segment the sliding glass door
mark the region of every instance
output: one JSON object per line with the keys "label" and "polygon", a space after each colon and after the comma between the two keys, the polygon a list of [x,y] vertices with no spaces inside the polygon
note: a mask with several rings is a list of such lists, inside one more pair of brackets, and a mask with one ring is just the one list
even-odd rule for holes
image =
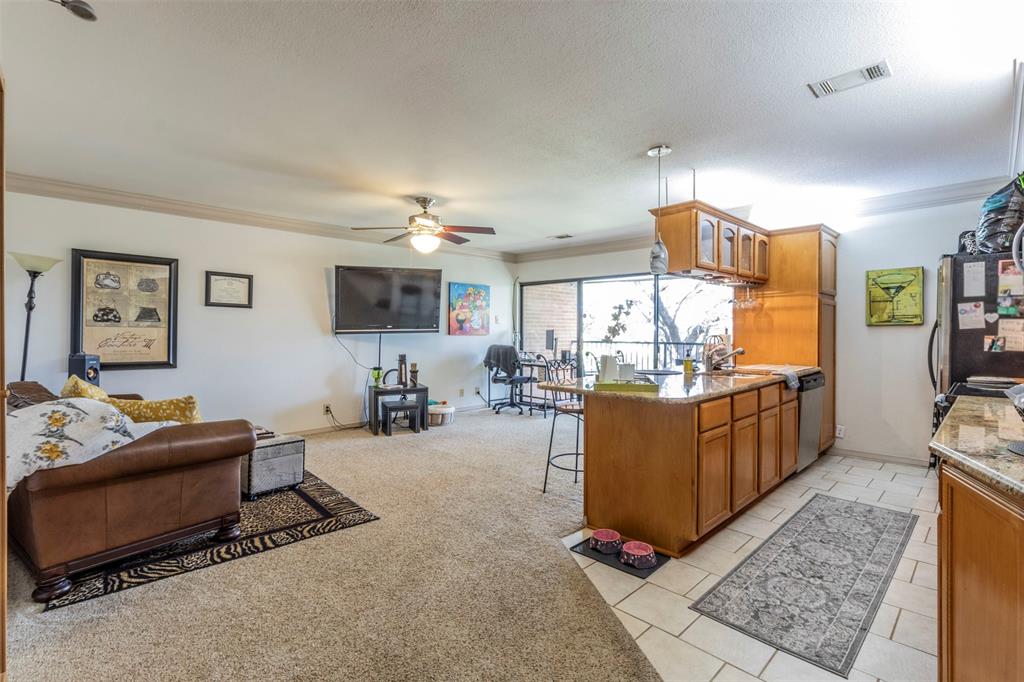
{"label": "sliding glass door", "polygon": [[596,372],[601,355],[618,355],[621,362],[634,364],[639,370],[654,367],[655,322],[654,314],[655,278],[650,275],[589,280],[582,280],[583,322],[583,351],[585,367],[588,372]]}
{"label": "sliding glass door", "polygon": [[732,335],[732,288],[691,279],[643,274],[631,276],[577,279],[552,282],[525,283],[521,285],[521,350],[554,358],[566,352],[579,358],[586,373],[595,373],[601,355],[619,355],[620,361],[635,364],[638,369],[673,368],[689,353],[694,359],[700,360],[705,338],[710,334]]}

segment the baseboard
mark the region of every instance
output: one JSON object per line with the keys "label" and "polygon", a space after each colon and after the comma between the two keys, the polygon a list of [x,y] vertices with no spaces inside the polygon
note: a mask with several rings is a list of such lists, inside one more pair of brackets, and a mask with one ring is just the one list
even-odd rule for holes
{"label": "baseboard", "polygon": [[835,447],[833,445],[825,454],[835,455],[843,457],[852,457],[869,460],[916,466],[928,466],[929,460],[927,456],[921,459],[879,454]]}
{"label": "baseboard", "polygon": [[[290,434],[306,437],[345,430],[355,430],[366,425],[363,421],[351,423],[343,423],[337,426],[330,425],[323,427],[294,431]],[[454,408],[457,413],[462,412],[480,411],[490,409],[485,405],[482,404],[478,405],[469,405]]]}

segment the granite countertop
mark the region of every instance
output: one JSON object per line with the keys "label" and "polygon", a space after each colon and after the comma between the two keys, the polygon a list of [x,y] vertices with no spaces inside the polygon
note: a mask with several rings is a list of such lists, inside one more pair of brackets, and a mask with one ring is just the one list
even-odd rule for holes
{"label": "granite countertop", "polygon": [[[646,393],[601,391],[601,395],[613,395],[617,398],[686,404],[700,402],[766,386],[784,381],[784,377],[772,373],[783,368],[800,376],[820,371],[817,367],[788,365],[784,366],[760,365],[736,368],[740,376],[695,373],[652,377],[659,386],[658,393]],[[572,383],[541,382],[537,387],[547,390],[554,390],[581,395],[594,393],[595,377],[583,377]]]}
{"label": "granite countertop", "polygon": [[941,458],[943,462],[991,485],[1001,491],[1019,498],[1024,498],[1024,457],[1008,452],[1007,447],[1012,441],[1024,441],[1024,423],[1007,398],[962,396],[957,398],[929,445],[929,449]]}

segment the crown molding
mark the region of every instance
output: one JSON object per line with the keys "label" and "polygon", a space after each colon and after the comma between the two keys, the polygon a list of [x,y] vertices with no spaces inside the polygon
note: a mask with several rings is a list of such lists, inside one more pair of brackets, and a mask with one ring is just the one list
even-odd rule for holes
{"label": "crown molding", "polygon": [[1009,182],[1009,177],[995,177],[984,179],[879,196],[862,200],[857,204],[856,215],[862,217],[874,216],[904,211],[921,209],[984,199]]}
{"label": "crown molding", "polygon": [[516,263],[566,258],[611,253],[650,248],[653,243],[653,235],[645,235],[611,241],[588,243],[555,249],[523,252],[514,254]]}
{"label": "crown molding", "polygon": [[[104,188],[15,173],[6,173],[6,191],[195,218],[406,249],[404,244],[383,244],[370,236],[347,231],[346,226],[290,218]],[[866,217],[985,199],[1010,180],[1005,176],[985,179],[868,198],[857,203],[856,216]],[[621,239],[588,243],[554,249],[519,252],[509,252],[443,244],[440,248],[447,253],[485,258],[510,263],[518,263],[612,253],[647,248],[653,243],[650,235],[638,235]]]}
{"label": "crown molding", "polygon": [[[404,244],[383,244],[371,236],[350,232],[346,226],[283,217],[248,211],[98,187],[15,173],[6,173],[6,190],[11,192],[139,210],[303,234],[405,249],[410,248]],[[514,262],[512,254],[492,250],[442,244],[440,248],[447,253]]]}

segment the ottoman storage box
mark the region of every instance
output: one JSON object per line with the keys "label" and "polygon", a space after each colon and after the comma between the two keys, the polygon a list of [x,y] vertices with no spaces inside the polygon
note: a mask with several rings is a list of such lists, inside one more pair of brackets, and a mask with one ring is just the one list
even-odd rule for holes
{"label": "ottoman storage box", "polygon": [[255,499],[257,495],[282,488],[298,486],[304,479],[304,440],[302,436],[284,435],[277,435],[273,437],[257,440],[256,449],[241,459],[241,482],[242,494],[250,500]]}

